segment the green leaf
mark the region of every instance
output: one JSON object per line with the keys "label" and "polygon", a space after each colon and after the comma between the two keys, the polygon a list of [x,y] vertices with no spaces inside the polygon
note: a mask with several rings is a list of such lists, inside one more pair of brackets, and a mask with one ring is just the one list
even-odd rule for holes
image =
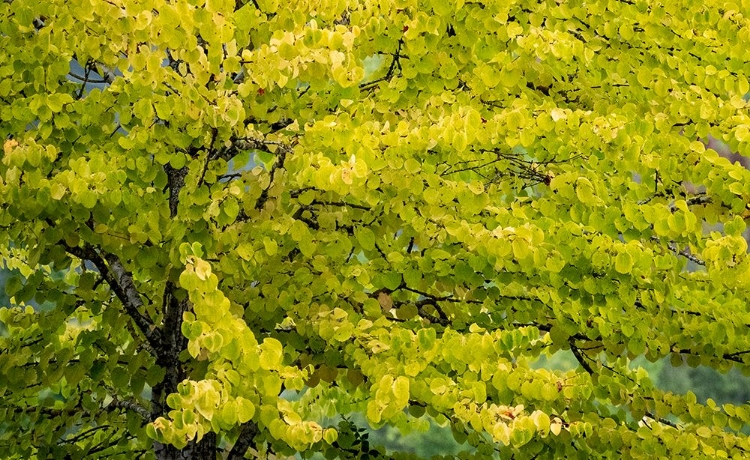
{"label": "green leaf", "polygon": [[230,402],[224,403],[221,408],[221,419],[224,424],[228,426],[236,425],[238,421],[239,413],[237,406],[236,401],[234,403]]}
{"label": "green leaf", "polygon": [[97,196],[95,192],[91,190],[84,190],[78,195],[78,199],[80,203],[88,209],[92,209],[97,203]]}
{"label": "green leaf", "polygon": [[363,250],[375,250],[375,235],[373,231],[368,228],[355,228],[355,234],[356,238]]}
{"label": "green leaf", "polygon": [[[442,0],[374,2],[185,1],[0,2],[0,256],[7,295],[0,300],[0,413],[0,458],[77,458],[136,453],[150,459],[168,451],[195,458],[198,443],[223,459],[255,420],[258,442],[281,457],[419,457],[618,458],[743,457],[750,411],[742,400],[722,408],[705,394],[728,395],[741,386],[749,343],[745,307],[750,301],[750,261],[744,236],[750,214],[750,172],[733,156],[750,157],[745,5],[711,2],[447,2]],[[383,447],[369,429],[344,417],[363,411],[369,425],[405,442]],[[717,374],[706,383],[680,379],[685,363]],[[668,380],[659,372],[668,358],[675,367]],[[448,445],[447,425],[458,441],[472,447]],[[322,422],[336,416],[336,430]]]}
{"label": "green leaf", "polygon": [[188,291],[194,290],[198,288],[200,281],[197,275],[192,271],[184,270],[180,275],[179,279],[181,287]]}
{"label": "green leaf", "polygon": [[615,270],[622,274],[627,274],[631,272],[634,266],[634,262],[632,256],[627,252],[624,251],[619,253],[615,258]]}
{"label": "green leaf", "polygon": [[224,203],[223,211],[227,216],[230,222],[235,220],[239,214],[239,210],[240,210],[238,202],[233,198],[229,197]]}
{"label": "green leaf", "polygon": [[402,281],[402,276],[400,273],[391,271],[392,272],[387,272],[382,276],[383,282],[383,286],[390,290],[396,290],[401,285]]}
{"label": "green leaf", "polygon": [[252,245],[248,243],[244,243],[237,246],[236,251],[237,253],[243,260],[248,261],[252,260],[254,251],[254,249]]}
{"label": "green leaf", "polygon": [[236,398],[237,412],[237,420],[241,423],[246,423],[252,419],[255,413],[255,407],[252,402],[247,399],[242,397]]}

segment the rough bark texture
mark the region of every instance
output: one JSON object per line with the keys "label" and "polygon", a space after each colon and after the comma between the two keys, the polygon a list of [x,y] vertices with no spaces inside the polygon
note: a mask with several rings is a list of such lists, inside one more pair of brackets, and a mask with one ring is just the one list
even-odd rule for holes
{"label": "rough bark texture", "polygon": [[179,201],[179,194],[181,189],[184,185],[185,176],[188,174],[188,168],[184,167],[177,169],[172,168],[170,164],[166,164],[164,169],[168,176],[169,200],[170,215],[172,218],[176,217]]}
{"label": "rough bark texture", "polygon": [[255,437],[259,432],[257,424],[253,422],[248,422],[243,425],[237,440],[228,455],[227,460],[240,460],[244,458],[245,454],[252,444]]}
{"label": "rough bark texture", "polygon": [[178,451],[174,446],[155,443],[154,449],[157,460],[181,460],[185,459],[196,460],[212,460],[217,458],[216,436],[214,432],[209,432],[203,437],[201,441],[197,443],[193,442],[189,443],[184,449]]}
{"label": "rough bark texture", "polygon": [[[152,420],[166,415],[169,410],[166,404],[166,398],[169,394],[176,393],[178,384],[186,378],[187,374],[184,364],[180,359],[180,354],[187,348],[187,339],[182,333],[181,328],[184,313],[191,307],[187,298],[179,299],[175,294],[179,288],[171,281],[167,281],[165,286],[162,306],[164,314],[163,323],[160,328],[161,343],[157,350],[157,364],[165,370],[165,378],[152,389],[152,405],[151,416]],[[208,433],[198,442],[190,442],[185,448],[178,450],[173,446],[154,443],[154,451],[158,460],[197,459],[215,459],[217,454],[217,441],[215,433]],[[178,209],[180,191],[184,185],[187,168],[175,169],[166,164],[165,169],[168,179],[170,216],[175,219]]]}
{"label": "rough bark texture", "polygon": [[159,384],[155,385],[152,391],[152,419],[165,415],[168,411],[166,404],[166,396],[177,391],[177,385],[185,378],[186,374],[184,367],[179,358],[180,353],[187,347],[187,340],[181,332],[182,314],[188,307],[187,299],[180,301],[174,295],[174,291],[178,288],[169,280],[165,286],[164,301],[164,324],[162,328],[162,344],[157,350],[157,364],[165,370],[165,377]]}

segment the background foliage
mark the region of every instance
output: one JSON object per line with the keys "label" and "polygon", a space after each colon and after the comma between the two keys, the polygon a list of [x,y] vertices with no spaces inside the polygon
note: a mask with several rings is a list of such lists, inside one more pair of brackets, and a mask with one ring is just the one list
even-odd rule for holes
{"label": "background foliage", "polygon": [[[0,254],[13,275],[6,283],[9,307],[3,309],[0,455],[9,458],[72,458],[120,455],[160,459],[262,456],[392,457],[356,428],[352,414],[363,414],[369,425],[407,432],[429,426],[428,416],[469,446],[460,456],[538,458],[747,456],[750,405],[718,402],[656,386],[640,363],[668,360],[674,365],[747,373],[750,354],[746,225],[750,195],[750,171],[706,147],[713,137],[746,157],[750,140],[747,2],[555,1],[332,0],[283,4],[276,0],[94,0],[82,2],[6,0],[0,4],[0,132]],[[539,358],[561,355],[573,356],[570,368],[539,367]]]}

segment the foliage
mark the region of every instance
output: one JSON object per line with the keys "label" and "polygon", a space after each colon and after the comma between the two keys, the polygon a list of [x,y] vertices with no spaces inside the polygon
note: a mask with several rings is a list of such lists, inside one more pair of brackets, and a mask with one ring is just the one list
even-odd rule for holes
{"label": "foliage", "polygon": [[[699,404],[694,395],[662,392],[630,360],[640,356],[725,370],[750,368],[749,261],[743,233],[750,197],[750,172],[704,147],[709,134],[745,156],[750,150],[748,105],[747,2],[614,0],[573,1],[316,0],[284,5],[276,0],[92,0],[84,2],[5,0],[0,3],[0,132],[4,140],[0,174],[0,245],[6,266],[20,274],[6,283],[12,306],[0,312],[7,329],[0,354],[0,455],[5,458],[92,458],[117,455],[162,459],[226,457],[317,452],[354,458],[381,452],[345,427],[317,423],[323,406],[335,414],[364,413],[370,425],[408,429],[424,413],[450,425],[456,439],[475,447],[462,456],[536,458],[747,456],[750,442],[740,429],[750,420],[750,405]],[[571,350],[577,368],[567,371],[536,368],[534,361],[560,350]],[[48,312],[26,308],[30,301],[55,303]],[[305,392],[297,402],[287,397],[290,391]],[[687,260],[701,270],[685,271]]]}
{"label": "foliage", "polygon": [[[699,367],[691,368],[686,366],[674,367],[668,364],[662,367],[661,371],[654,379],[659,387],[670,391],[684,393],[691,391],[695,393],[698,401],[705,402],[710,398],[720,404],[730,403],[735,404],[743,404],[750,400],[750,394],[748,378],[740,373],[736,368],[724,374],[719,373],[709,367]],[[750,428],[746,426],[745,431]]]}
{"label": "foliage", "polygon": [[450,427],[438,425],[432,420],[426,419],[423,427],[405,434],[394,427],[386,425],[377,430],[373,430],[370,436],[372,444],[385,446],[387,452],[406,452],[413,453],[419,458],[433,458],[440,455],[455,459],[460,451],[472,450],[465,445],[458,444],[452,435]]}

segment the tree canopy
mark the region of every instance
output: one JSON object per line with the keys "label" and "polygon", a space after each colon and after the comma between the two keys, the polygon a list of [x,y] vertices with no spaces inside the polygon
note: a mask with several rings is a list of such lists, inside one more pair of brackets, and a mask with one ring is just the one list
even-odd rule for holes
{"label": "tree canopy", "polygon": [[[632,360],[637,357],[712,368],[750,370],[750,262],[743,234],[750,209],[750,171],[705,147],[711,136],[743,155],[750,153],[748,1],[555,0],[299,0],[174,0],[0,1],[0,255],[14,275],[5,286],[11,302],[0,314],[5,329],[0,340],[0,455],[4,458],[214,458],[323,453],[329,458],[397,457],[367,443],[345,416],[362,412],[370,425],[413,430],[433,420],[450,425],[467,458],[547,458],[727,456],[746,457],[750,442],[742,430],[750,420],[750,405],[699,404],[694,395],[660,391]],[[537,359],[564,350],[571,352],[578,366],[566,372],[540,368]]]}

